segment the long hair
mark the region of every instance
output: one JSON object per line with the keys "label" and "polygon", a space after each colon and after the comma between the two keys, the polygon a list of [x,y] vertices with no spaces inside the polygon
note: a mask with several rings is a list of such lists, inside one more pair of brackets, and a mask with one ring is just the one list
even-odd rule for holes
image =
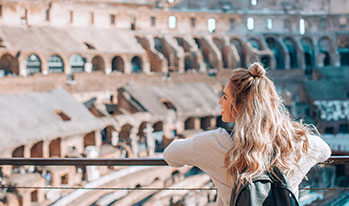
{"label": "long hair", "polygon": [[227,169],[226,175],[232,186],[237,185],[238,189],[244,182],[252,182],[252,179],[260,175],[266,171],[271,171],[271,167],[277,167],[282,171],[286,177],[290,177],[294,172],[295,168],[299,167],[298,162],[302,156],[307,152],[309,146],[307,135],[314,132],[301,122],[293,121],[279,96],[276,91],[274,83],[265,75],[265,69],[258,63],[253,63],[247,70],[242,68],[234,70],[229,82],[232,89],[232,114],[234,119],[233,138],[233,146],[225,155],[224,163]]}

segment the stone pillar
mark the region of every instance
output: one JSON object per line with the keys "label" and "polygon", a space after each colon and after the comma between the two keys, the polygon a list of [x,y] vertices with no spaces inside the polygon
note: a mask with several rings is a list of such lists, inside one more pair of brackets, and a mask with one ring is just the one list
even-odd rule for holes
{"label": "stone pillar", "polygon": [[130,132],[130,137],[129,137],[131,140],[132,151],[135,158],[136,157],[138,156],[138,146],[137,129],[134,127],[133,126]]}
{"label": "stone pillar", "polygon": [[50,142],[48,141],[43,141],[42,152],[42,157],[45,158],[49,158],[49,146]]}
{"label": "stone pillar", "polygon": [[[98,166],[86,166],[86,169],[87,181],[92,181],[98,179],[100,176],[99,169],[98,171]],[[86,146],[85,153],[87,154],[87,158],[98,158],[99,154],[98,149],[94,146],[88,146],[87,148]]]}
{"label": "stone pillar", "polygon": [[112,71],[112,68],[111,61],[106,61],[104,62],[105,64],[105,74],[109,75]]}
{"label": "stone pillar", "polygon": [[34,190],[20,190],[19,193],[20,194],[22,198],[21,202],[23,203],[19,205],[24,206],[31,206],[31,192]]}
{"label": "stone pillar", "polygon": [[195,130],[199,130],[200,128],[200,123],[201,123],[199,118],[194,118],[194,128]]}
{"label": "stone pillar", "polygon": [[185,127],[184,120],[178,119],[176,123],[177,133],[183,133]]}
{"label": "stone pillar", "polygon": [[117,146],[117,145],[119,141],[119,132],[118,132],[114,130],[112,130],[111,135],[111,143],[113,146]]}
{"label": "stone pillar", "polygon": [[145,131],[147,139],[147,146],[148,156],[150,156],[150,157],[154,155],[155,147],[155,141],[153,135],[152,136],[153,128],[152,129],[151,124],[148,122],[147,121]]}
{"label": "stone pillar", "polygon": [[212,117],[210,120],[210,127],[214,128],[215,126],[216,128],[216,124],[217,122],[215,117]]}
{"label": "stone pillar", "polygon": [[51,186],[59,186],[60,184],[60,177],[58,173],[59,172],[50,171],[51,175]]}
{"label": "stone pillar", "polygon": [[85,65],[85,72],[90,73],[92,72],[92,68],[93,66],[91,62],[86,62]]}
{"label": "stone pillar", "polygon": [[26,60],[22,58],[19,58],[18,61],[19,71],[19,75],[22,76],[27,76],[26,64]]}
{"label": "stone pillar", "polygon": [[97,130],[93,133],[95,133],[95,145],[98,149],[102,144],[101,131],[101,130]]}
{"label": "stone pillar", "polygon": [[133,72],[132,71],[130,60],[128,58],[124,58],[127,60],[125,61],[124,62],[124,72],[125,74],[129,74]]}

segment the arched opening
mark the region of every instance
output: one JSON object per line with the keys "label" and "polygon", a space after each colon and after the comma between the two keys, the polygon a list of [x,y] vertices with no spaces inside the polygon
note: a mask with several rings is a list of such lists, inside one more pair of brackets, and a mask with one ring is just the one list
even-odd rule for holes
{"label": "arched opening", "polygon": [[247,19],[246,26],[248,30],[254,30],[254,18],[250,17],[248,18]]}
{"label": "arched opening", "polygon": [[191,129],[195,129],[195,119],[193,117],[189,117],[186,121],[185,119],[184,125],[184,129],[187,130]]}
{"label": "arched opening", "polygon": [[142,61],[140,57],[138,56],[134,56],[136,57],[133,57],[131,61],[132,73],[141,73],[142,71]]}
{"label": "arched opening", "polygon": [[101,131],[101,135],[102,145],[107,144],[112,144],[112,136],[113,126],[108,126]]}
{"label": "arched opening", "polygon": [[245,52],[243,48],[243,44],[241,40],[234,38],[233,37],[230,41],[230,44],[235,46],[235,48],[236,48],[240,58],[240,62],[239,62],[238,66],[243,67],[245,66]]}
{"label": "arched opening", "polygon": [[199,38],[195,37],[194,40],[198,47],[201,51],[204,61],[204,62],[206,65],[206,67],[210,69],[215,68],[214,65],[213,55],[214,56],[211,52],[210,48],[206,45],[205,45],[203,40]]}
{"label": "arched opening", "polygon": [[115,71],[119,72],[124,73],[124,62],[122,58],[123,57],[118,56],[115,56],[112,60],[112,69],[113,73]]}
{"label": "arched opening", "polygon": [[[24,146],[19,146],[21,147],[17,147],[12,153],[12,157],[22,157],[23,159],[24,155]],[[19,171],[25,168],[22,166],[15,166],[15,164],[12,168],[12,173],[16,173],[21,172]]]}
{"label": "arched opening", "polygon": [[259,41],[256,39],[252,38],[247,41],[251,44],[251,46],[258,50],[261,50],[261,46]]}
{"label": "arched opening", "polygon": [[36,73],[41,73],[41,62],[40,58],[36,55],[34,54],[30,54],[27,59],[26,61],[26,65],[27,73],[28,75],[32,75]]}
{"label": "arched opening", "polygon": [[223,40],[217,39],[219,38],[214,38],[213,40],[215,44],[220,51],[222,56],[223,63],[223,67],[225,68],[229,68],[229,60],[230,60],[234,57],[229,56],[229,52],[225,47],[222,41]]}
{"label": "arched opening", "polygon": [[31,203],[37,203],[38,201],[38,190],[33,190],[35,191],[31,192]]}
{"label": "arched opening", "polygon": [[105,69],[105,64],[103,58],[100,56],[95,56],[92,60],[92,71],[104,71]]}
{"label": "arched opening", "polygon": [[189,54],[185,56],[185,63],[184,61],[185,71],[199,70],[198,69],[198,64],[197,64],[195,56],[193,54]]}
{"label": "arched opening", "polygon": [[155,152],[162,152],[164,149],[163,135],[164,135],[163,129],[163,125],[162,121],[159,121],[153,124],[153,132],[152,134],[155,140]]}
{"label": "arched opening", "polygon": [[282,48],[279,42],[275,39],[271,37],[270,37],[266,39],[267,44],[269,49],[274,53],[274,55],[276,62],[276,69],[285,69],[285,63],[284,58],[285,60],[284,54],[282,50]]}
{"label": "arched opening", "polygon": [[19,146],[21,147],[17,147],[12,153],[12,157],[24,157],[24,146]]}
{"label": "arched opening", "polygon": [[72,73],[80,72],[84,72],[85,70],[85,65],[86,61],[83,57],[78,54],[74,54],[71,58],[70,60],[71,70]]}
{"label": "arched opening", "polygon": [[349,37],[347,36],[338,36],[337,38],[337,42],[338,52],[340,56],[340,60],[341,66],[348,66],[349,64]]}
{"label": "arched opening", "polygon": [[57,138],[57,139],[51,141],[51,143],[49,145],[49,157],[61,157],[61,138]]}
{"label": "arched opening", "polygon": [[291,39],[290,38],[286,38],[285,40],[284,38],[284,42],[287,48],[289,57],[290,59],[290,68],[298,68],[298,56],[295,42]]}
{"label": "arched opening", "polygon": [[64,65],[63,61],[61,57],[57,55],[54,55],[50,57],[48,61],[48,66],[50,74],[51,73],[63,73],[64,71]]}
{"label": "arched opening", "polygon": [[270,56],[265,56],[267,55],[261,57],[261,62],[263,65],[265,69],[270,68],[271,62]]}
{"label": "arched opening", "polygon": [[142,122],[139,127],[137,135],[138,137],[138,148],[139,156],[146,156],[147,154],[147,138],[146,134],[147,122]]}
{"label": "arched opening", "polygon": [[306,69],[305,73],[307,74],[311,74],[312,68],[314,65],[314,52],[313,45],[310,39],[306,38],[303,38],[301,41],[302,46],[304,51],[304,58]]}
{"label": "arched opening", "polygon": [[121,132],[120,130],[119,137],[121,142],[125,142],[126,144],[131,145],[131,141],[130,137],[131,131],[133,127],[129,124],[125,124],[127,125],[123,125],[121,128]]}
{"label": "arched opening", "polygon": [[208,30],[210,33],[214,33],[216,29],[216,19],[214,18],[209,18],[208,21]]}
{"label": "arched opening", "polygon": [[95,134],[94,130],[93,132],[91,132],[85,135],[84,140],[84,148],[86,148],[88,146],[96,146]]}
{"label": "arched opening", "polygon": [[169,15],[168,22],[168,27],[171,29],[175,29],[176,27],[176,16],[171,15],[170,17]]}
{"label": "arched opening", "polygon": [[211,128],[211,117],[204,117],[200,119],[200,128],[204,130],[207,130]]}
{"label": "arched opening", "polygon": [[17,59],[9,54],[4,54],[0,59],[0,76],[17,75],[19,75],[19,70],[18,63]]}
{"label": "arched opening", "polygon": [[174,52],[171,51],[171,48],[170,50],[168,46],[167,48],[163,40],[158,37],[155,37],[154,39],[155,49],[160,52],[160,53],[164,55],[164,56],[167,60],[168,65],[169,69],[170,71],[174,65],[175,67],[175,56]]}
{"label": "arched opening", "polygon": [[43,141],[41,141],[32,146],[31,151],[30,149],[31,155],[31,157],[34,158],[38,158],[43,157]]}
{"label": "arched opening", "polygon": [[323,56],[322,61],[322,65],[325,66],[329,66],[331,63],[331,59],[330,55],[331,51],[331,42],[328,37],[324,37],[320,39],[318,45],[320,54],[324,55]]}

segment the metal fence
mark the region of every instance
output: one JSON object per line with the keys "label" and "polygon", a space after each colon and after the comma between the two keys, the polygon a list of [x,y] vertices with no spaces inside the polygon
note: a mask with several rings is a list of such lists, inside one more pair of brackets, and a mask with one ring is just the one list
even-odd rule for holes
{"label": "metal fence", "polygon": [[[11,165],[18,166],[22,165],[51,166],[169,166],[162,158],[126,158],[122,159],[90,158],[0,158],[0,165]],[[1,188],[26,189],[69,189],[73,190],[77,189],[92,190],[216,190],[216,188],[165,188],[137,187],[133,188],[125,187],[98,187],[94,188],[82,187],[66,187],[62,186],[58,187],[25,187],[19,186],[1,185]],[[349,164],[349,156],[331,156],[328,160],[318,164],[333,165]],[[349,187],[333,187],[329,188],[298,188],[301,190],[332,190],[349,191]]]}

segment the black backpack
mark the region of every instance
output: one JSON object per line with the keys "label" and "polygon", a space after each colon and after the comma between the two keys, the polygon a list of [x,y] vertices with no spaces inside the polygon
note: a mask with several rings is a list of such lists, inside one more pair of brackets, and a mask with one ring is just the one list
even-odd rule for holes
{"label": "black backpack", "polygon": [[297,199],[293,193],[288,186],[286,179],[281,171],[277,168],[273,168],[274,174],[268,171],[253,180],[252,184],[243,184],[237,193],[235,186],[232,192],[231,195],[230,205],[233,206],[299,206]]}

